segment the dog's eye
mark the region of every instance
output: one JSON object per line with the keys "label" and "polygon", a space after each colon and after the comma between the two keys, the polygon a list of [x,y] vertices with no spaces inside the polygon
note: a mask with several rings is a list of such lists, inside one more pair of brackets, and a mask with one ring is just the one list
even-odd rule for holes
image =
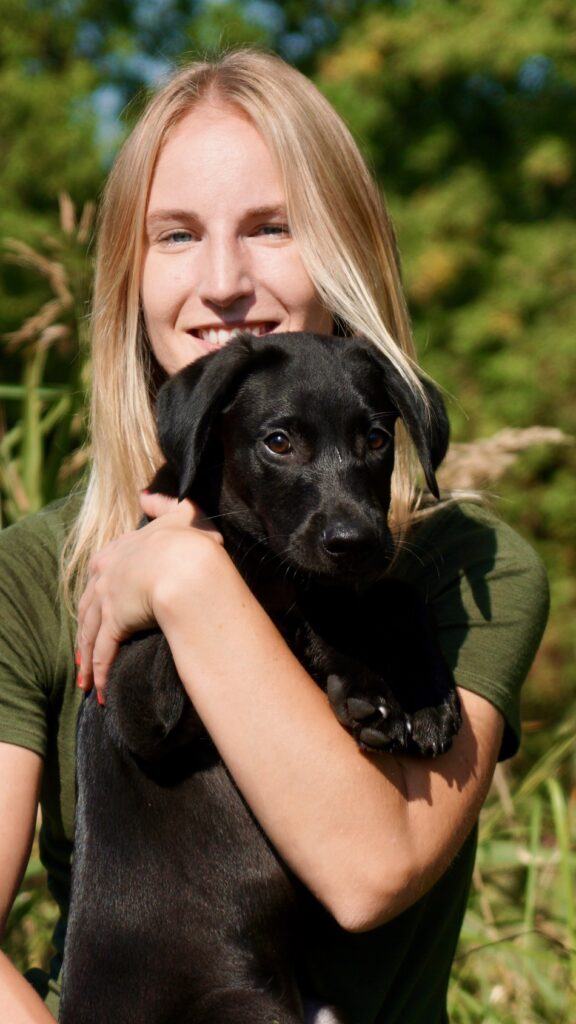
{"label": "dog's eye", "polygon": [[288,455],[292,450],[292,446],[288,437],[283,431],[276,431],[265,439],[265,443],[269,450],[278,455]]}
{"label": "dog's eye", "polygon": [[378,428],[372,428],[367,435],[367,444],[369,449],[373,451],[381,450],[389,444],[390,436],[387,432]]}

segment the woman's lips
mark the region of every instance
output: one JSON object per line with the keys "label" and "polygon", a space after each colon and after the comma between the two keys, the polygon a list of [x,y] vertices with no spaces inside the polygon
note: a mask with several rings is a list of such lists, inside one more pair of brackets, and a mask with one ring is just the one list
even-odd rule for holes
{"label": "woman's lips", "polygon": [[212,345],[224,345],[234,337],[242,333],[248,332],[260,336],[270,333],[278,325],[274,322],[260,322],[256,323],[247,323],[231,325],[227,327],[219,326],[213,326],[194,328],[188,332],[193,336]]}

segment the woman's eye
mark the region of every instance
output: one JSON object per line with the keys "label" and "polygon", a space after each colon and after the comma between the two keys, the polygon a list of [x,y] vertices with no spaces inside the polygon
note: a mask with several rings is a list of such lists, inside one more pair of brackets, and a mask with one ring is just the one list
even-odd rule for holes
{"label": "woman's eye", "polygon": [[281,431],[276,431],[267,437],[264,442],[270,451],[278,455],[288,455],[292,450],[292,445],[287,435]]}
{"label": "woman's eye", "polygon": [[379,428],[372,428],[367,435],[367,444],[369,449],[373,451],[381,450],[389,444],[390,436],[387,432]]}
{"label": "woman's eye", "polygon": [[186,243],[191,241],[193,237],[192,232],[182,229],[178,230],[174,230],[167,233],[162,237],[161,241],[165,243],[176,245]]}
{"label": "woman's eye", "polygon": [[289,229],[287,224],[283,223],[273,223],[261,225],[258,229],[256,233],[261,235],[273,237],[275,236],[280,237],[285,237],[289,235]]}

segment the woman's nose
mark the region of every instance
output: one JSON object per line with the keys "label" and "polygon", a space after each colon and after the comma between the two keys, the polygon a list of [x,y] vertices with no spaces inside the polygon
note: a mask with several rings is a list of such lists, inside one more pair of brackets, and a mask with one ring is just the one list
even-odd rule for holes
{"label": "woman's nose", "polygon": [[247,257],[240,242],[228,240],[213,240],[206,245],[199,287],[199,295],[203,301],[220,306],[229,306],[238,299],[250,295],[254,287]]}

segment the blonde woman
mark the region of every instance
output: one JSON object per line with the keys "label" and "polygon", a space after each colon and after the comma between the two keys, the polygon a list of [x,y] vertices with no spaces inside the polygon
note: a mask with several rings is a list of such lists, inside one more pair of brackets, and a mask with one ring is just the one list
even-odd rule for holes
{"label": "blonde woman", "polygon": [[[399,436],[390,519],[402,543],[394,570],[419,588],[433,607],[442,646],[457,680],[465,720],[451,750],[434,761],[361,754],[236,571],[217,534],[193,505],[142,493],[161,460],[154,429],[154,398],[164,378],[247,328],[260,334],[300,330],[364,335],[391,358],[414,389],[419,385],[392,230],[379,194],[346,127],[309,81],[277,58],[257,52],[240,51],[183,68],[153,99],[120,155],[108,183],[101,210],[93,317],[92,466],[86,492],[0,534],[0,913],[5,920],[27,861],[39,798],[43,812],[42,854],[54,895],[66,920],[73,833],[75,719],[83,691],[95,684],[103,700],[107,671],[123,638],[157,623],[168,638],[183,684],[247,802],[280,855],[329,912],[324,933],[310,938],[309,971],[322,997],[339,1006],[353,1024],[446,1022],[446,988],[473,870],[475,825],[498,759],[515,753],[519,735],[519,692],[547,618],[547,587],[541,564],[523,541],[480,507],[446,502],[422,510],[414,460],[405,436]],[[64,926],[60,926],[51,974],[23,980],[4,958],[0,963],[0,1016],[11,1023],[48,1021],[56,1014]],[[80,685],[75,687],[74,652],[77,641]],[[154,522],[136,531],[143,510]]]}

